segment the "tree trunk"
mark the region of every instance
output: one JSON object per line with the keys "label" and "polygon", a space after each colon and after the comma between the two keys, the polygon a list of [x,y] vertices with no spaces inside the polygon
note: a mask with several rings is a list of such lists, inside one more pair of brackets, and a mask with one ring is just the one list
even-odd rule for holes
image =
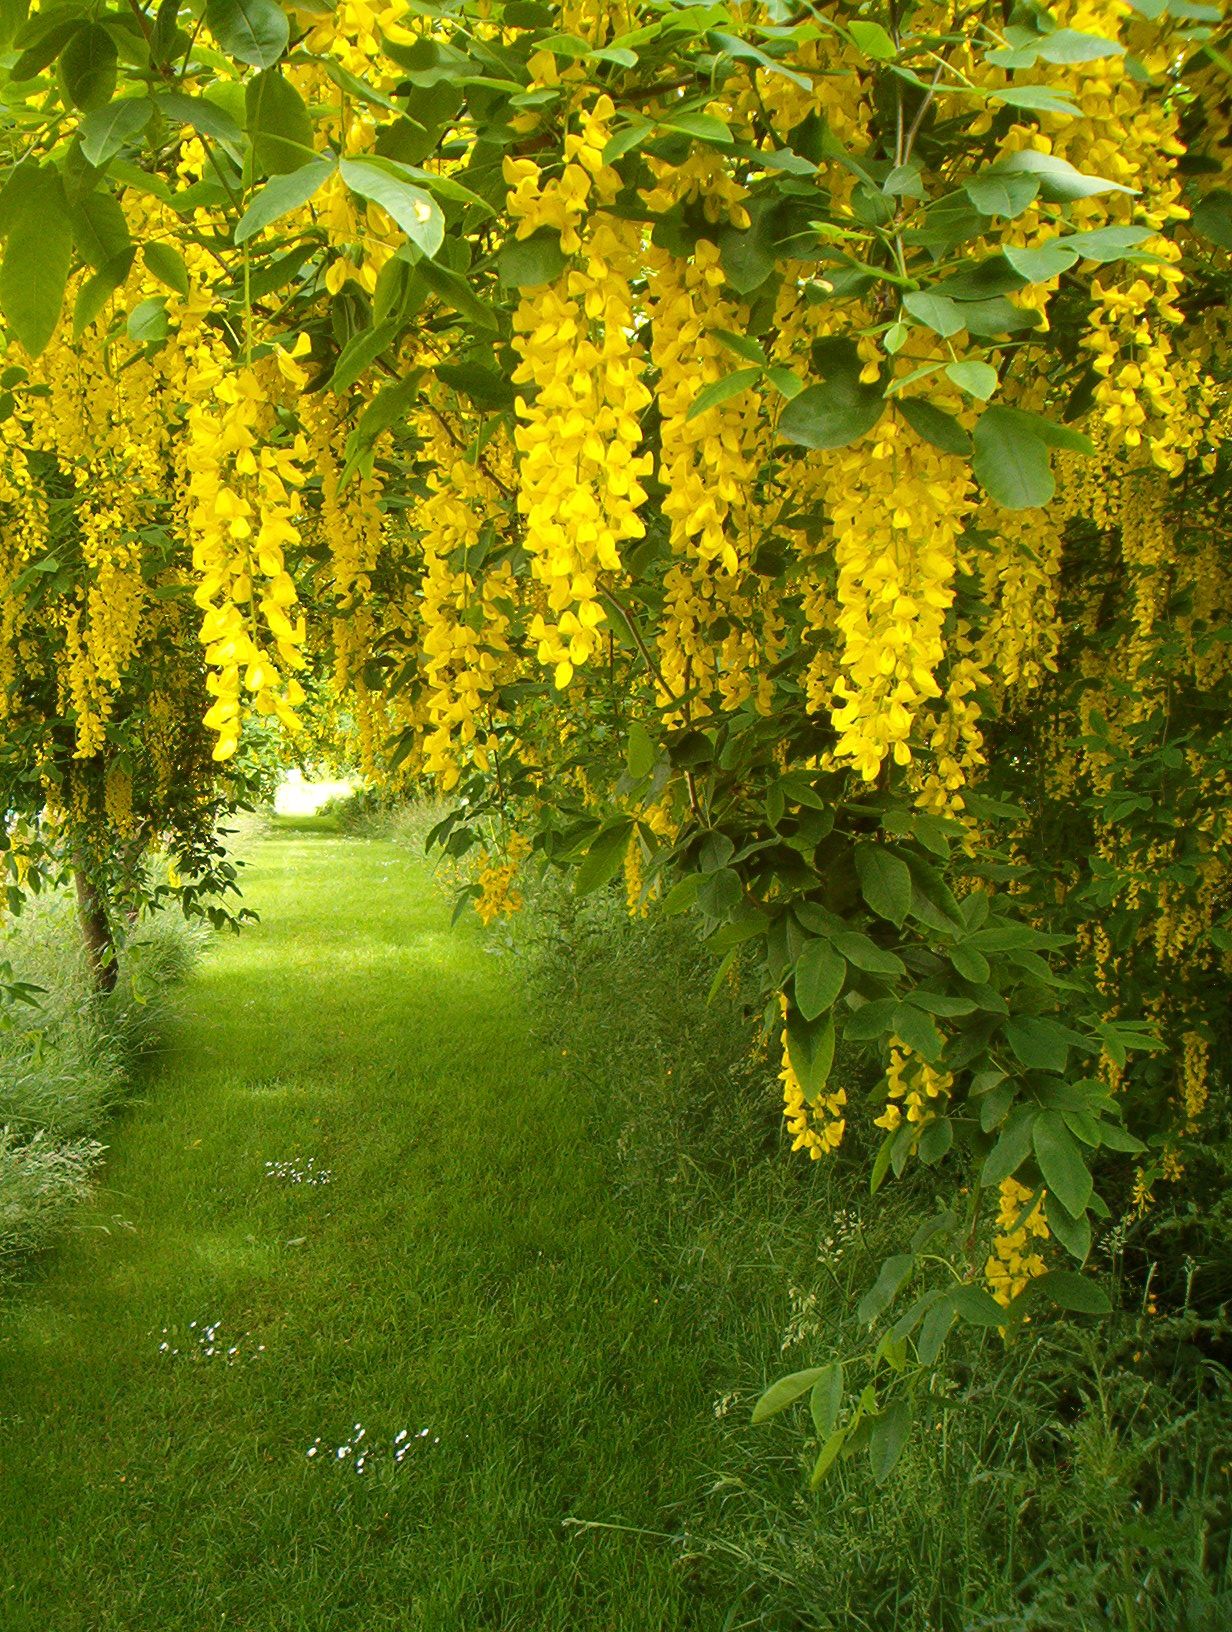
{"label": "tree trunk", "polygon": [[80,922],[88,964],[95,992],[102,996],[115,990],[118,972],[116,949],[103,895],[89,877],[85,866],[79,865],[74,869]]}

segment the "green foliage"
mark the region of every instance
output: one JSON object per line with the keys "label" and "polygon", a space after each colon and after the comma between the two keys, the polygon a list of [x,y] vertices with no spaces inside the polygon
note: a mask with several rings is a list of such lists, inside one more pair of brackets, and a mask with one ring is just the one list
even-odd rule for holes
{"label": "green foliage", "polygon": [[186,972],[198,941],[179,918],[151,919],[132,935],[116,992],[102,1002],[92,991],[73,910],[64,896],[48,896],[0,937],[0,954],[29,992],[25,1001],[0,1006],[0,1286],[24,1269],[30,1256],[51,1244],[81,1202],[104,1148],[94,1137],[132,1085],[133,1071],[140,1056],[154,1046],[167,1017],[167,988]]}

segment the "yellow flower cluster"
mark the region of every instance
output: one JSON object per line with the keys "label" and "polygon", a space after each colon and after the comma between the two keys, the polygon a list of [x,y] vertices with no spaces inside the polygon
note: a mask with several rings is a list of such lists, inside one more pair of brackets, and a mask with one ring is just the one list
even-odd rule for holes
{"label": "yellow flower cluster", "polygon": [[496,746],[491,726],[491,697],[508,655],[508,615],[503,608],[515,592],[508,565],[481,574],[468,563],[468,556],[477,550],[487,517],[497,511],[497,493],[489,478],[438,434],[429,445],[436,449],[438,462],[428,479],[431,495],[420,513],[424,559],[421,608],[423,666],[428,685],[424,768],[446,792],[457,784],[466,755],[482,770],[490,769]]}
{"label": "yellow flower cluster", "polygon": [[642,436],[638,416],[650,401],[634,341],[630,273],[636,262],[639,234],[636,225],[599,213],[581,237],[587,210],[611,200],[619,180],[601,161],[608,123],[614,111],[609,98],[600,97],[576,134],[567,135],[564,173],[542,186],[534,161],[505,159],[506,176],[516,185],[509,201],[522,236],[546,224],[561,232],[561,248],[582,258],[553,282],[527,290],[516,309],[514,347],[520,358],[512,381],[531,392],[517,396],[516,445],[520,454],[518,507],[525,520],[525,541],[535,577],[546,589],[546,611],[536,614],[531,627],[540,662],[553,669],[556,688],[563,689],[595,652],[606,615],[600,597],[600,575],[621,573],[621,544],[645,535],[638,509],[647,497],[640,480],[651,470],[651,456],[637,452]]}
{"label": "yellow flower cluster", "polygon": [[847,1097],[844,1087],[827,1087],[811,1103],[806,1097],[790,1058],[786,1035],[784,1030],[780,1076],[783,1090],[784,1116],[794,1152],[806,1150],[811,1161],[838,1150],[845,1134]]}
{"label": "yellow flower cluster", "polygon": [[210,671],[206,686],[215,700],[204,721],[217,735],[214,759],[231,758],[238,746],[245,703],[293,728],[299,724],[295,711],[306,695],[292,672],[303,666],[304,619],[296,616],[298,596],[286,564],[285,551],[300,544],[301,488],[307,476],[309,448],[301,434],[287,444],[275,440],[273,405],[279,395],[276,368],[302,386],[303,374],[289,357],[279,352],[275,370],[269,362],[235,368],[204,340],[193,353],[190,372],[186,462],[190,474],[188,527],[198,584],[193,597],[202,614],[200,637]]}
{"label": "yellow flower cluster", "polygon": [[480,868],[478,880],[481,892],[475,903],[475,911],[486,927],[499,917],[510,916],[522,909],[523,897],[514,887],[520,864],[530,852],[530,842],[516,832],[509,837],[499,858],[485,854]]}
{"label": "yellow flower cluster", "polygon": [[831,716],[838,735],[834,758],[852,765],[866,782],[875,780],[887,758],[907,766],[921,745],[911,740],[918,715],[943,692],[937,676],[946,652],[944,625],[954,599],[960,534],[973,505],[970,474],[964,464],[922,442],[892,416],[886,415],[868,436],[831,456],[826,473],[838,571],[838,629],[841,640],[841,671],[834,683]]}
{"label": "yellow flower cluster", "polygon": [[1034,1193],[1010,1176],[1001,1182],[996,1230],[984,1273],[992,1296],[1006,1308],[1032,1279],[1044,1273],[1048,1267],[1033,1243],[1049,1239],[1050,1233],[1046,1222],[1043,1194],[1029,1211],[1025,1211]]}
{"label": "yellow flower cluster", "polygon": [[905,1120],[917,1129],[917,1134],[945,1108],[954,1082],[952,1073],[938,1071],[896,1036],[891,1040],[890,1055],[886,1078],[887,1103],[881,1115],[874,1120],[874,1125],[890,1132],[896,1131]]}

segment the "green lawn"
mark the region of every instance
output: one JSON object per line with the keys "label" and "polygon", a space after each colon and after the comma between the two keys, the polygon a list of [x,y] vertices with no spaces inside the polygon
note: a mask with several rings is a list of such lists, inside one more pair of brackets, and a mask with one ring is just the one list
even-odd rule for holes
{"label": "green lawn", "polygon": [[[589,1126],[595,1112],[565,1079],[558,1048],[531,1038],[515,963],[488,950],[474,926],[449,930],[448,907],[407,849],[295,829],[255,844],[245,896],[263,917],[258,928],[213,944],[184,991],[181,1014],[136,1103],[111,1127],[112,1153],[97,1196],[71,1236],[0,1318],[0,1626],[7,1632],[337,1632],[712,1628],[724,1615],[678,1558],[680,1514],[704,1476],[712,1377],[687,1303],[676,1315],[625,1226]],[[309,1164],[330,1183],[298,1183],[267,1173],[267,1163]],[[368,1458],[335,1454],[362,1423]]]}

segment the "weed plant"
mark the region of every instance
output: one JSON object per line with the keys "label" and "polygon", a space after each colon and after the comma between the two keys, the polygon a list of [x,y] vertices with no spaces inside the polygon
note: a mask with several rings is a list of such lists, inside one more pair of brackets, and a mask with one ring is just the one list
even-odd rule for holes
{"label": "weed plant", "polygon": [[156,1043],[166,1011],[170,986],[187,971],[199,936],[180,920],[164,915],[134,928],[126,947],[116,991],[103,999],[91,991],[74,910],[66,896],[51,896],[36,901],[9,928],[0,943],[0,957],[12,964],[15,978],[39,989],[35,1003],[15,1002],[0,1012],[0,1286],[10,1279],[27,1259],[49,1243],[84,1193],[104,1148],[95,1137],[128,1089],[136,1062]]}

